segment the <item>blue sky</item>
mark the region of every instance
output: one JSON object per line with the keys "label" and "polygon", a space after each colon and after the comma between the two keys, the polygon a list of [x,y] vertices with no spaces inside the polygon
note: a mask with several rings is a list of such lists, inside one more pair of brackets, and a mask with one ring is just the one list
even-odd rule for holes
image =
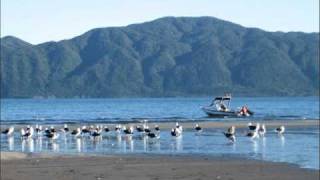
{"label": "blue sky", "polygon": [[120,26],[148,21],[165,16],[212,16],[237,23],[247,27],[257,27],[269,31],[290,31],[319,32],[319,0],[214,0],[90,0],[1,0],[1,37],[9,35],[12,35],[34,44],[52,40],[59,41],[57,40],[68,39],[81,34],[91,29],[99,27]]}

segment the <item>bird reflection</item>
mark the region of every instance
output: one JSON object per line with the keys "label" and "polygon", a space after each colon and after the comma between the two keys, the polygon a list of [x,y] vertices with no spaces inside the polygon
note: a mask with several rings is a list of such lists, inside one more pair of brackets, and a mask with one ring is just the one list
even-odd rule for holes
{"label": "bird reflection", "polygon": [[262,153],[261,151],[262,159],[265,159],[266,151],[266,147],[267,149],[266,144],[266,138],[264,135],[262,138],[262,151],[261,149]]}
{"label": "bird reflection", "polygon": [[57,141],[51,140],[49,141],[48,142],[48,149],[53,151],[54,152],[59,152],[59,144],[57,143],[55,142]]}
{"label": "bird reflection", "polygon": [[183,139],[182,134],[180,137],[176,138],[176,145],[177,151],[182,151],[183,149]]}
{"label": "bird reflection", "polygon": [[200,136],[195,136],[195,147],[196,151],[199,151],[200,143]]}
{"label": "bird reflection", "polygon": [[22,152],[34,152],[34,140],[31,138],[27,138],[29,139],[22,139],[22,141],[21,148]]}
{"label": "bird reflection", "polygon": [[258,153],[259,147],[257,140],[252,139],[251,141],[252,143],[252,149],[255,154]]}
{"label": "bird reflection", "polygon": [[77,152],[81,152],[81,146],[82,142],[81,144],[82,139],[80,138],[76,138],[76,146]]}
{"label": "bird reflection", "polygon": [[147,152],[147,137],[145,136],[143,136],[143,144],[144,152]]}
{"label": "bird reflection", "polygon": [[278,136],[281,142],[281,147],[283,148],[285,145],[285,137],[281,134],[278,135]]}
{"label": "bird reflection", "polygon": [[183,141],[182,134],[181,136],[175,137],[173,137],[174,141],[172,145],[173,149],[173,150],[178,152],[183,150],[183,145],[182,141],[183,143],[182,139]]}
{"label": "bird reflection", "polygon": [[148,143],[148,151],[160,151],[160,140],[158,139],[154,139],[146,138],[146,139]]}
{"label": "bird reflection", "polygon": [[8,140],[8,143],[9,151],[13,151],[14,149],[14,137],[13,136],[9,136],[7,140]]}
{"label": "bird reflection", "polygon": [[121,144],[122,138],[120,134],[117,134],[116,136],[116,140],[119,146]]}
{"label": "bird reflection", "polygon": [[135,151],[134,150],[134,141],[132,140],[132,136],[130,135],[128,135],[124,137],[125,141],[126,141],[125,146],[128,146],[128,148],[126,147],[125,149],[130,149],[131,152]]}
{"label": "bird reflection", "polygon": [[42,150],[42,137],[38,137],[37,139],[36,137],[36,143],[35,141],[36,145],[36,149],[41,152]]}

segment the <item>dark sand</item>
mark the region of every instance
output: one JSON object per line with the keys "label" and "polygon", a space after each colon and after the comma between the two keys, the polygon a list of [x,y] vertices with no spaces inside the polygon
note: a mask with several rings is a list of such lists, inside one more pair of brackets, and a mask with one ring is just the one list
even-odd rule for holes
{"label": "dark sand", "polygon": [[203,179],[218,180],[249,180],[253,179],[266,180],[272,180],[276,179],[287,180],[319,180],[319,171],[304,169],[283,163],[276,163],[242,159],[212,158],[201,156],[196,157],[192,156],[162,156],[158,155],[152,156],[137,155],[94,156],[65,156],[37,154],[7,153],[2,151],[1,156],[1,180],[53,180],[57,179],[62,180],[80,180],[97,179],[101,180],[105,179],[116,180],[129,180],[133,179],[142,180],[175,179],[199,180]]}

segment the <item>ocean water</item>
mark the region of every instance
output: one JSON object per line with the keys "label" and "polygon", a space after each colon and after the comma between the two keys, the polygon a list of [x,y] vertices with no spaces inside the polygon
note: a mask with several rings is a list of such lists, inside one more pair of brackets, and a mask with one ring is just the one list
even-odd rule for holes
{"label": "ocean water", "polygon": [[[208,118],[204,112],[199,107],[210,104],[212,98],[134,98],[128,99],[124,98],[122,99],[1,99],[1,122],[4,124],[11,123],[15,124],[20,123],[56,123],[56,124],[68,122],[68,123],[91,122],[103,122],[136,121],[140,119],[147,119],[150,121],[175,121],[179,120],[184,121],[201,119],[204,120],[226,120],[226,118],[220,119],[216,119]],[[252,98],[240,98],[234,97],[231,103],[231,108],[237,109],[244,105],[248,105],[249,109],[255,112],[254,119],[272,120],[277,119],[319,119],[319,97],[274,97]]]}
{"label": "ocean water", "polygon": [[[237,129],[237,139],[235,143],[229,143],[222,133],[226,129],[214,128],[205,128],[202,133],[195,133],[193,129],[185,129],[183,135],[177,138],[171,136],[169,131],[161,131],[160,139],[150,139],[140,134],[129,135],[118,135],[112,132],[103,134],[101,138],[95,139],[91,137],[75,138],[62,132],[57,140],[52,140],[42,137],[36,137],[27,140],[21,139],[17,129],[13,137],[7,137],[1,134],[1,151],[34,152],[45,152],[65,154],[76,154],[80,153],[101,154],[164,154],[177,155],[186,154],[191,155],[224,156],[231,157],[236,156],[268,161],[292,163],[304,168],[319,169],[319,126],[314,127],[287,127],[285,134],[281,137],[268,128],[265,137],[252,140],[244,136],[245,129]],[[141,99],[27,99],[9,99],[1,100],[1,124],[41,124],[45,126],[49,124],[74,123],[78,124],[93,123],[137,122],[143,118],[153,121],[163,121],[170,122],[181,121],[182,126],[184,121],[196,120],[207,121],[228,121],[228,118],[217,119],[208,117],[201,111],[200,106],[210,104],[211,98],[143,98]],[[236,108],[246,104],[255,114],[252,118],[244,119],[238,119],[243,121],[264,120],[281,120],[312,119],[319,122],[319,99],[316,97],[280,98],[234,98],[230,107]]]}

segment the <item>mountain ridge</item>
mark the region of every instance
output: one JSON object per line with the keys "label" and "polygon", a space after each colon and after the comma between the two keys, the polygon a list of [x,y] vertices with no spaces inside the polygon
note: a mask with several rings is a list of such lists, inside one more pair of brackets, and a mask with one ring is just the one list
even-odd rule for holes
{"label": "mountain ridge", "polygon": [[319,95],[319,56],[318,51],[319,33],[283,32],[269,32],[254,28],[246,28],[240,25],[210,17],[177,18],[173,17],[166,17],[152,21],[120,27],[95,28],[71,39],[55,42],[51,41],[35,45],[29,44],[7,42],[1,37],[1,97],[33,97],[37,96],[50,97],[98,97],[183,96],[203,96],[228,92],[246,96],[301,95]]}

